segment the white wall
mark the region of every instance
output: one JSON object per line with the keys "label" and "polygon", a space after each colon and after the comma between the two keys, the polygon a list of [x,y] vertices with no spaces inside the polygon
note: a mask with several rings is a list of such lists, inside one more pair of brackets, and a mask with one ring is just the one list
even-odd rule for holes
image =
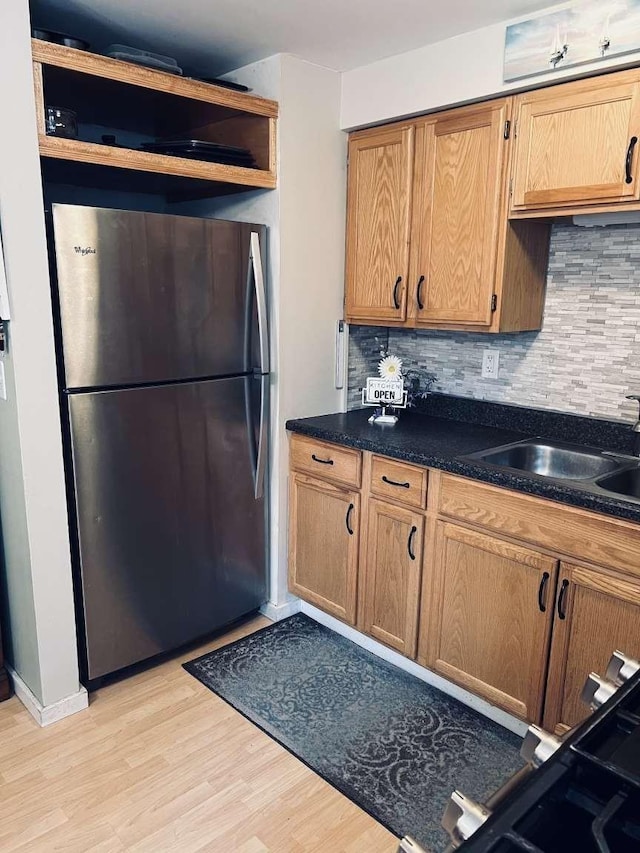
{"label": "white wall", "polygon": [[12,633],[8,661],[43,706],[51,705],[76,693],[79,687],[74,614],[50,292],[33,93],[28,0],[0,4],[0,112],[5,118],[0,139],[0,213],[11,306],[10,349],[5,361],[9,378],[9,400],[0,402],[0,508],[4,545],[6,610]]}
{"label": "white wall", "polygon": [[173,206],[174,211],[265,224],[269,227],[268,266],[270,293],[272,348],[271,549],[270,602],[278,607],[287,601],[288,444],[284,425],[287,419],[337,411],[345,407],[344,392],[334,389],[334,325],[342,315],[344,250],[344,223],[346,168],[346,135],[339,130],[340,74],[288,55],[279,55],[235,71],[227,77],[251,86],[257,94],[280,101],[278,128],[278,185],[277,190],[248,192],[235,196]]}
{"label": "white wall", "polygon": [[340,74],[285,54],[282,58],[282,79],[280,135],[281,256],[279,354],[279,438],[280,448],[279,500],[280,514],[278,560],[279,600],[286,592],[288,498],[288,448],[284,425],[287,419],[341,411],[345,405],[344,393],[335,389],[335,324],[343,315],[344,237],[346,197],[346,136],[339,129],[341,87]]}
{"label": "white wall", "polygon": [[[342,76],[341,128],[351,129],[431,111],[445,107],[480,100],[503,93],[527,89],[612,68],[637,64],[638,60],[623,56],[558,71],[506,84],[502,80],[505,25],[524,19],[520,18],[493,25],[345,72]],[[568,4],[548,7],[541,15]]]}

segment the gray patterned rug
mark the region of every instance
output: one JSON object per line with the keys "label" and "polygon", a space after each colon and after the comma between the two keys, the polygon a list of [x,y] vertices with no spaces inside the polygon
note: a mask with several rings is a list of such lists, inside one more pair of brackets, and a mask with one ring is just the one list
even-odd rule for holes
{"label": "gray patterned rug", "polygon": [[518,752],[520,739],[469,708],[361,648],[300,613],[186,664],[184,668],[400,838],[408,833],[436,853],[444,849],[449,839],[439,824],[450,793],[457,788],[481,802],[523,764]]}

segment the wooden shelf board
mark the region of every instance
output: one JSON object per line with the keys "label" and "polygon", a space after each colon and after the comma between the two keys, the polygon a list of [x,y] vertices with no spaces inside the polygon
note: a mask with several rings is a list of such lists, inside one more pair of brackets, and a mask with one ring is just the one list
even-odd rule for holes
{"label": "wooden shelf board", "polygon": [[274,101],[245,93],[159,71],[132,63],[58,45],[32,38],[32,53],[34,61],[121,82],[127,84],[172,94],[177,96],[219,105],[250,114],[273,118],[278,116],[278,104]]}
{"label": "wooden shelf board", "polygon": [[273,189],[276,185],[276,178],[273,172],[157,154],[146,152],[39,134],[39,146],[41,156],[122,169],[143,171],[180,177],[236,184],[252,188]]}

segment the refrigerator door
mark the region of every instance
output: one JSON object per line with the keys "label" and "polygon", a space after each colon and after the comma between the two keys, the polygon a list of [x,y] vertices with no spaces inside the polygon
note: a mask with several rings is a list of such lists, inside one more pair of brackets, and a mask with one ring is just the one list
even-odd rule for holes
{"label": "refrigerator door", "polygon": [[236,375],[256,369],[267,373],[263,356],[266,331],[266,309],[261,267],[256,279],[256,258],[264,244],[264,227],[216,220],[66,205],[53,205],[53,222],[62,344],[66,388],[110,387],[205,377]]}
{"label": "refrigerator door", "polygon": [[257,462],[260,434],[261,393],[267,378],[248,376],[161,386],[68,395],[83,607],[85,617],[87,674],[91,680],[203,636],[260,606],[266,599],[265,497],[256,498]]}

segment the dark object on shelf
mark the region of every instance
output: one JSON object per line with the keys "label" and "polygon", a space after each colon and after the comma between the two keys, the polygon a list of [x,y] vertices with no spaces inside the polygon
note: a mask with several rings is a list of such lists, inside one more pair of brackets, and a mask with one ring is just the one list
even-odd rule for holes
{"label": "dark object on shelf", "polygon": [[119,44],[110,44],[105,52],[106,56],[119,60],[133,63],[168,73],[178,75],[182,75],[182,69],[178,66],[177,61],[173,58],[168,56],[157,54],[131,46]]}
{"label": "dark object on shelf", "polygon": [[113,147],[124,147],[117,142],[117,137],[113,134],[104,134],[100,137],[103,144]]}
{"label": "dark object on shelf", "polygon": [[65,138],[74,139],[78,137],[77,115],[73,110],[51,106],[46,106],[46,134],[50,136],[56,136]]}
{"label": "dark object on shelf", "polygon": [[140,149],[153,153],[184,157],[211,162],[215,162],[255,169],[255,161],[249,150],[244,148],[199,140],[189,139],[182,140],[164,140],[151,143],[142,143]]}
{"label": "dark object on shelf", "polygon": [[89,42],[67,34],[54,31],[37,28],[32,28],[32,37],[36,39],[61,45],[70,48],[87,51],[90,46]]}
{"label": "dark object on shelf", "polygon": [[190,79],[198,80],[205,83],[222,87],[241,92],[250,92],[253,90],[248,86],[231,81],[218,78],[194,77]]}

